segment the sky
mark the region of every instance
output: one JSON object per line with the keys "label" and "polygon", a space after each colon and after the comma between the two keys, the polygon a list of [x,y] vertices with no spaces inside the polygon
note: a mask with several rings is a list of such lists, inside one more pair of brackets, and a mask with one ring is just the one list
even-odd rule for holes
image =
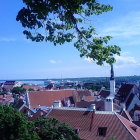
{"label": "sky", "polygon": [[[53,46],[53,44],[44,42],[38,43],[27,40],[23,34],[22,35],[23,28],[20,23],[16,21],[16,16],[18,12],[23,6],[22,0],[14,1],[9,0],[5,0],[1,2],[0,9],[0,58],[1,62],[0,69],[0,80],[19,79],[40,79],[63,78],[68,78],[91,77],[110,77],[110,66],[106,64],[102,66],[98,66],[95,62],[93,62],[88,58],[81,58],[77,49],[73,45],[72,43],[68,43],[61,46]],[[139,0],[99,0],[113,6],[113,11],[103,14],[94,18],[94,26],[98,34],[102,36],[106,35],[110,35],[114,38],[108,44],[117,45],[121,48],[121,56],[115,56],[116,60],[117,60],[114,66],[115,76],[127,76],[140,75],[140,25],[140,7]]]}

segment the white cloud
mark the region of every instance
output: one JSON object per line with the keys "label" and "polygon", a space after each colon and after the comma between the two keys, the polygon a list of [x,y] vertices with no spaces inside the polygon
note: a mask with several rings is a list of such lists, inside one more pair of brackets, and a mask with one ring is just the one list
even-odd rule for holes
{"label": "white cloud", "polygon": [[[128,56],[129,52],[123,52],[122,51],[121,56],[116,55],[114,56],[116,60],[116,63],[114,64],[115,68],[119,68],[133,66],[140,66],[140,62],[135,59],[137,58],[130,56]],[[94,62],[93,59],[88,57],[89,58],[85,58],[83,59],[89,63],[93,63]],[[105,63],[104,62],[104,67],[109,67],[109,64]],[[95,62],[94,64],[96,64]]]}
{"label": "white cloud", "polygon": [[49,59],[49,63],[54,64],[60,63],[62,61],[50,60]]}
{"label": "white cloud", "polygon": [[126,37],[139,36],[140,34],[140,12],[131,12],[133,13],[129,13],[127,16],[119,18],[118,18],[114,20],[108,25],[101,30],[101,34],[104,35],[110,35],[114,37]]}
{"label": "white cloud", "polygon": [[140,66],[140,62],[136,60],[136,58],[131,56],[127,56],[123,55],[125,56],[121,55],[123,56],[117,56],[116,54],[115,59],[116,59],[115,68],[123,68],[127,67]]}
{"label": "white cloud", "polygon": [[134,57],[126,56],[118,56],[116,55],[115,57],[118,64],[131,64],[129,63],[133,64],[136,64],[137,62]]}
{"label": "white cloud", "polygon": [[94,62],[93,59],[88,57],[87,59],[87,57],[83,59],[88,62],[90,62],[88,63]]}

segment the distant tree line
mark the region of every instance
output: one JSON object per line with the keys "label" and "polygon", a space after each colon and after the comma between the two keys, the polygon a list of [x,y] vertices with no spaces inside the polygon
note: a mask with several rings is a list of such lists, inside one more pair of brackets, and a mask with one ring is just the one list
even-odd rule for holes
{"label": "distant tree line", "polygon": [[83,88],[90,90],[97,91],[101,91],[99,90],[103,87],[107,90],[109,90],[109,85],[104,83],[99,84],[101,83],[85,83],[83,86]]}

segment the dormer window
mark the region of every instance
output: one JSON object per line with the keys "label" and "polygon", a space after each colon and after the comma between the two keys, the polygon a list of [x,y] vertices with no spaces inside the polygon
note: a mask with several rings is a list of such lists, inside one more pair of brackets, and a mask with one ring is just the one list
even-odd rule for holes
{"label": "dormer window", "polygon": [[107,128],[108,127],[99,127],[98,130],[98,134],[97,132],[98,136],[102,136],[105,137],[106,136]]}
{"label": "dormer window", "polygon": [[140,111],[138,110],[137,109],[134,113],[134,117],[135,121],[139,121],[140,119]]}
{"label": "dormer window", "polygon": [[139,121],[140,119],[140,114],[136,114],[136,120]]}

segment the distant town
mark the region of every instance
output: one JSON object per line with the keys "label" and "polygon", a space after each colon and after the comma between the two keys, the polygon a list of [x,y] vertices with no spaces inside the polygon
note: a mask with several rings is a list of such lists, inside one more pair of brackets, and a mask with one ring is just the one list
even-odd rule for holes
{"label": "distant town", "polygon": [[[0,85],[0,104],[7,105],[11,105],[22,113],[27,116],[28,120],[34,120],[40,117],[44,117],[55,118],[62,122],[66,123],[71,125],[81,139],[88,140],[95,139],[97,140],[101,138],[108,139],[112,137],[112,136],[118,140],[127,139],[140,139],[140,80],[140,76],[114,77],[113,67],[111,71],[110,77],[88,78],[78,78],[56,79],[38,79],[30,80],[26,79],[22,80],[1,80]],[[116,133],[115,129],[121,131],[121,133]]]}

